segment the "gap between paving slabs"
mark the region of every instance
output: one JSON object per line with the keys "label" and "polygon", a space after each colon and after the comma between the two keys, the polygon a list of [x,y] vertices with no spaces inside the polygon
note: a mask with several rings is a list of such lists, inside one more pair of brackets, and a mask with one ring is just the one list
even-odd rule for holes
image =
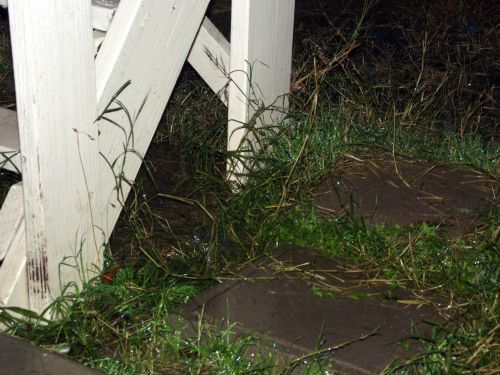
{"label": "gap between paving slabs", "polygon": [[233,323],[234,334],[252,333],[264,338],[264,342],[271,343],[288,359],[303,356],[318,350],[332,354],[333,367],[337,370],[355,374],[370,374],[379,373],[394,361],[404,359],[419,351],[417,340],[408,340],[405,350],[400,341],[412,338],[412,324],[423,334],[430,334],[430,326],[425,322],[441,320],[431,306],[411,304],[414,298],[410,292],[381,283],[361,283],[356,272],[310,250],[295,246],[280,246],[271,256],[266,256],[244,268],[239,276],[232,280],[225,281],[188,302],[180,313],[187,335],[195,333],[200,317],[216,331],[225,329]]}

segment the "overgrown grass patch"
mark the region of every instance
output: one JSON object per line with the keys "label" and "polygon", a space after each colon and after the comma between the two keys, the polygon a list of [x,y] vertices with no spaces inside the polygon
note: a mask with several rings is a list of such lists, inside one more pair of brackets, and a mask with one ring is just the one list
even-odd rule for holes
{"label": "overgrown grass patch", "polygon": [[[272,373],[274,360],[272,354],[261,356],[255,348],[259,341],[251,336],[236,337],[230,328],[219,334],[213,333],[206,323],[200,323],[191,337],[185,333],[182,321],[177,322],[175,311],[184,303],[207,287],[206,281],[191,280],[173,276],[149,262],[138,264],[127,263],[120,268],[113,277],[113,283],[103,283],[101,278],[94,279],[85,284],[80,291],[68,292],[51,306],[51,310],[58,316],[58,321],[47,321],[36,318],[26,321],[11,317],[9,308],[0,310],[0,321],[7,326],[10,333],[22,336],[49,349],[68,354],[82,362],[111,374],[196,373],[222,372],[227,373]],[[27,318],[34,316],[28,312],[22,312]]]}
{"label": "overgrown grass patch", "polygon": [[[425,224],[410,228],[383,225],[369,226],[359,219],[346,216],[335,219],[318,212],[309,204],[286,210],[262,228],[257,223],[266,223],[258,219],[254,226],[256,237],[266,244],[289,243],[317,249],[325,254],[350,265],[365,274],[366,283],[370,284],[372,280],[381,281],[413,291],[415,300],[407,303],[432,304],[444,318],[442,324],[435,326],[433,336],[429,337],[414,332],[424,346],[424,353],[403,364],[395,365],[392,370],[403,373],[450,373],[475,372],[494,373],[499,365],[500,353],[497,346],[499,335],[498,331],[500,264],[496,239],[498,235],[498,212],[492,212],[486,227],[473,235],[456,238],[442,237],[435,229]],[[253,227],[245,223],[246,228]]]}

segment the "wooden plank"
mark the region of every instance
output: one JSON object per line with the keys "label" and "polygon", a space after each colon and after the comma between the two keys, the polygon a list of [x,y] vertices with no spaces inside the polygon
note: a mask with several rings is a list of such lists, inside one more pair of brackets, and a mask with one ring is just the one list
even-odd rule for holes
{"label": "wooden plank", "polygon": [[17,117],[16,112],[11,110],[0,107],[0,169],[6,169],[20,174],[21,167],[20,164],[20,156],[19,152],[20,148],[19,143],[19,135]]}
{"label": "wooden plank", "polygon": [[104,31],[108,30],[112,20],[115,12],[120,0],[92,0],[93,22],[93,28],[97,30]]}
{"label": "wooden plank", "polygon": [[96,72],[98,107],[99,114],[103,112],[114,97],[128,80],[132,83],[117,96],[133,117],[133,131],[124,110],[107,114],[118,126],[104,120],[98,121],[99,135],[99,148],[102,155],[99,168],[100,184],[102,195],[98,205],[104,209],[103,228],[106,238],[110,235],[129,190],[128,182],[132,183],[142,162],[141,156],[145,154],[201,23],[209,1],[205,0],[122,0],[107,35],[96,58]]}
{"label": "wooden plank", "polygon": [[188,61],[191,65],[208,85],[219,97],[226,106],[228,99],[229,68],[230,64],[229,60],[230,50],[230,45],[223,35],[207,17],[205,17],[194,43],[188,56]]}
{"label": "wooden plank", "polygon": [[28,296],[26,266],[26,243],[24,225],[23,194],[22,181],[11,187],[7,196],[0,210],[0,259],[2,263],[0,267],[0,306],[14,306],[28,308]]}
{"label": "wooden plank", "polygon": [[[93,228],[99,228],[98,216],[92,212],[96,198],[98,151],[97,145],[95,76],[93,53],[92,16],[90,3],[76,0],[12,0],[8,3],[16,89],[23,179],[28,281],[30,308],[35,311],[42,311],[61,291],[60,286],[72,281],[77,283],[89,275],[94,264],[100,264],[99,250],[102,240],[97,238]],[[76,266],[60,266],[62,262]]]}
{"label": "wooden plank", "polygon": [[[230,60],[231,82],[229,88],[229,102],[228,149],[232,151],[240,149],[248,150],[252,147],[241,144],[247,136],[247,131],[242,125],[248,125],[258,108],[273,105],[280,108],[286,108],[288,104],[286,95],[289,91],[291,68],[294,11],[295,0],[237,0],[232,2],[231,49]],[[258,126],[279,120],[282,111],[277,110],[269,110],[259,116],[254,125]],[[244,173],[246,169],[241,161],[228,166],[230,178],[235,179],[239,174]],[[256,146],[250,137],[250,141]]]}
{"label": "wooden plank", "polygon": [[0,261],[4,258],[10,248],[15,241],[16,235],[23,221],[24,215],[23,204],[24,206],[22,183],[20,182],[11,187],[0,209]]}
{"label": "wooden plank", "polygon": [[24,227],[24,221],[16,233],[15,241],[13,242],[11,247],[6,255],[0,268],[0,306],[14,306],[28,309],[30,308],[28,292],[28,280],[26,266],[27,259],[26,254],[26,241]]}

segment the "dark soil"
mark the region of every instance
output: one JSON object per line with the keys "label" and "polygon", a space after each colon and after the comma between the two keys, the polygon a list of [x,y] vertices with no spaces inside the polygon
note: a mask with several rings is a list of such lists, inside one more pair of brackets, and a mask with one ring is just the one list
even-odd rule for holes
{"label": "dark soil", "polygon": [[[143,166],[137,180],[141,184],[136,190],[131,192],[125,207],[136,209],[140,217],[139,221],[146,226],[141,229],[153,234],[148,239],[153,247],[157,249],[166,258],[179,255],[180,248],[176,245],[180,242],[194,249],[198,246],[204,246],[209,240],[207,230],[210,226],[210,220],[201,208],[202,204],[209,212],[216,214],[217,207],[215,197],[211,197],[210,192],[200,192],[193,175],[193,165],[189,155],[167,140],[151,144],[147,154],[147,160],[154,160],[154,164],[149,163]],[[131,212],[123,212],[110,238],[110,244],[114,257],[120,260],[137,257],[140,245],[133,237],[134,231],[126,218]],[[223,170],[226,164],[222,163],[218,166]]]}

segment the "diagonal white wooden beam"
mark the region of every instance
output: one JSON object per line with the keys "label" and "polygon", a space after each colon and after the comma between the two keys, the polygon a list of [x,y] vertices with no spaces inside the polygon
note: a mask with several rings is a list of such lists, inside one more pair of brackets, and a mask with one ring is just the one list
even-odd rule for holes
{"label": "diagonal white wooden beam", "polygon": [[191,65],[208,85],[219,97],[224,104],[227,105],[228,99],[228,91],[230,59],[230,44],[222,34],[209,19],[205,17],[190,52],[188,56],[188,61]]}
{"label": "diagonal white wooden beam", "polygon": [[[282,113],[279,109],[285,109],[288,104],[286,95],[289,91],[291,68],[292,49],[295,0],[232,0],[231,48],[230,59],[231,82],[229,88],[229,101],[228,150],[233,151],[240,149],[248,150],[249,146],[241,145],[247,137],[247,130],[244,125],[261,126],[278,120]],[[228,165],[230,178],[235,179],[242,173],[247,172],[244,164],[240,162]],[[256,119],[254,124],[248,124],[260,106],[276,106],[278,110],[267,110]]]}
{"label": "diagonal white wooden beam", "polygon": [[[98,122],[99,136],[99,149],[102,156],[99,164],[100,188],[102,192],[98,205],[103,209],[103,231],[107,239],[110,234],[129,190],[128,182],[132,183],[142,162],[141,156],[145,154],[201,24],[209,1],[205,0],[122,0],[96,59],[96,72],[98,107],[99,114],[105,111],[109,103],[128,80],[132,83],[122,91],[118,97],[133,118],[133,131],[124,110],[106,115],[114,121],[115,125],[103,119]],[[112,104],[110,108],[116,108],[118,104]]]}
{"label": "diagonal white wooden beam", "polygon": [[0,306],[15,306],[29,309],[26,265],[26,243],[24,225],[24,214],[21,208],[23,207],[23,195],[22,182],[12,185],[0,209],[0,261],[2,261],[0,269]]}
{"label": "diagonal white wooden beam", "polygon": [[[227,105],[227,90],[225,90],[228,83],[229,63],[230,46],[229,43],[222,34],[207,17],[205,17],[198,32],[197,36],[188,56],[188,61],[200,75],[214,92],[219,95],[220,99]],[[92,0],[93,10],[93,28],[103,32],[108,30],[112,21],[117,7],[119,6],[120,0]]]}
{"label": "diagonal white wooden beam", "polygon": [[[0,208],[0,261],[2,261],[14,243],[17,232],[23,227],[22,225],[24,218],[24,213],[22,209],[23,205],[23,194],[22,183],[17,183],[11,187]],[[1,283],[5,282],[3,279]]]}
{"label": "diagonal white wooden beam", "polygon": [[[94,228],[101,226],[92,212],[97,194],[96,168],[98,158],[97,141],[97,129],[93,123],[96,117],[96,98],[91,9],[90,3],[79,0],[9,0],[9,14],[15,77],[23,178],[28,290],[31,310],[41,311],[61,292],[60,286],[72,282],[77,282],[88,273],[91,266],[100,262],[98,253],[99,245],[94,235]],[[62,262],[73,264],[78,263],[78,267],[61,266]]]}

